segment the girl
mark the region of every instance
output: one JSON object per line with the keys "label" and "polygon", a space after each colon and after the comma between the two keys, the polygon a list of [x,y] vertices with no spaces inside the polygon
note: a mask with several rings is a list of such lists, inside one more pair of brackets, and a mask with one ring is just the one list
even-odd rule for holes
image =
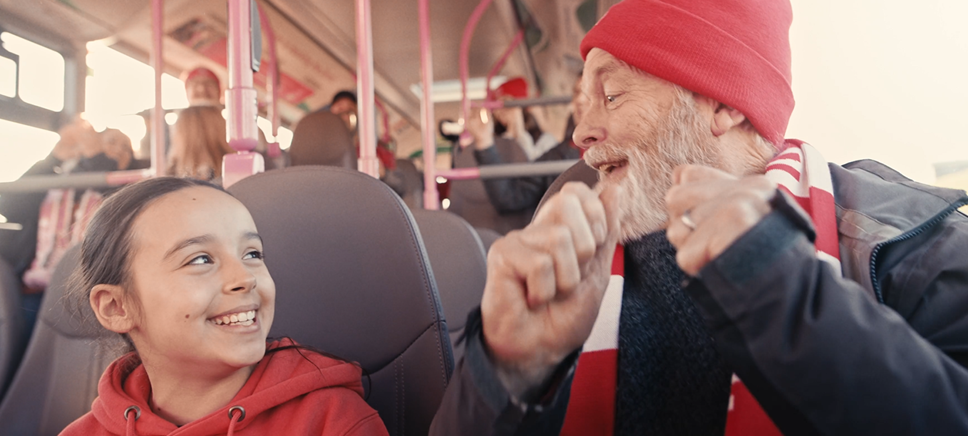
{"label": "girl", "polygon": [[288,339],[266,343],[274,314],[275,288],[262,256],[262,243],[250,214],[241,203],[215,185],[191,179],[156,178],[128,186],[106,200],[91,222],[81,249],[81,260],[71,297],[88,302],[101,326],[122,336],[132,351],[110,364],[101,378],[92,411],[71,424],[61,435],[209,435],[213,434],[386,435],[386,430],[377,413],[363,401],[360,367],[307,350]]}
{"label": "girl", "polygon": [[172,129],[172,142],[168,157],[168,175],[194,178],[204,180],[215,180],[221,178],[221,168],[223,156],[235,152],[227,143],[226,136],[226,122],[221,113],[221,108],[214,106],[191,106],[181,111]]}

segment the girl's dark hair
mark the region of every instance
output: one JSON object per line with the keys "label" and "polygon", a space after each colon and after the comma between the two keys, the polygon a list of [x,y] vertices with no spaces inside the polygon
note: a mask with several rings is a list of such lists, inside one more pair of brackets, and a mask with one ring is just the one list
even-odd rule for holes
{"label": "girl's dark hair", "polygon": [[[67,295],[68,306],[75,314],[80,316],[82,324],[89,326],[105,335],[106,330],[100,327],[93,314],[89,301],[91,289],[97,284],[118,285],[129,288],[131,277],[129,267],[132,251],[131,229],[134,221],[152,202],[168,194],[192,187],[207,187],[228,193],[219,186],[200,180],[169,177],[159,177],[150,179],[133,184],[121,189],[106,199],[92,218],[86,230],[80,251],[80,264],[71,277]],[[133,346],[126,335],[122,335],[126,345],[110,351],[118,352],[133,351]]]}

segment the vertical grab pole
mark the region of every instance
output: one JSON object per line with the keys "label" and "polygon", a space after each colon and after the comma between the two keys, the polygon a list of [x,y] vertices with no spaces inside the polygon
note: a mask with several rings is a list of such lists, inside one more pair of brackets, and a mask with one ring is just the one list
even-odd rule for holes
{"label": "vertical grab pole", "polygon": [[271,144],[268,153],[270,157],[277,157],[280,153],[278,142],[278,129],[280,125],[280,116],[278,112],[278,69],[275,38],[274,31],[261,5],[259,5],[258,10],[262,27],[265,32],[266,40],[268,46],[267,73],[267,92],[269,101],[268,108],[268,115],[271,122],[271,132],[272,136],[276,142]]}
{"label": "vertical grab pole", "polygon": [[228,111],[227,125],[229,145],[238,152],[224,156],[222,166],[223,186],[227,187],[248,176],[264,171],[264,160],[260,154],[252,152],[258,144],[258,138],[256,122],[257,112],[256,98],[257,94],[253,84],[252,15],[254,2],[250,0],[228,0],[228,18],[229,30],[228,53],[229,87],[226,92],[226,104]]}
{"label": "vertical grab pole", "polygon": [[421,121],[423,145],[424,173],[424,208],[430,210],[437,210],[439,202],[436,180],[436,134],[434,110],[434,104],[432,100],[432,88],[433,78],[429,12],[429,0],[419,0],[418,6],[419,10],[420,38],[421,73],[423,95],[421,101]]}
{"label": "vertical grab pole", "polygon": [[[477,25],[492,0],[481,0],[466,24],[462,36],[459,54],[459,70],[461,83],[462,97],[462,102],[460,116],[461,121],[466,123],[471,107],[470,101],[467,97],[467,83],[469,79],[469,52],[471,40]],[[461,135],[468,135],[466,131]]]}
{"label": "vertical grab pole", "polygon": [[360,146],[358,170],[375,178],[379,178],[379,164],[376,154],[376,134],[374,98],[372,41],[370,11],[370,0],[356,0],[357,71],[358,121]]}
{"label": "vertical grab pole", "polygon": [[164,176],[166,171],[164,138],[165,126],[162,105],[162,97],[161,78],[163,67],[162,39],[163,35],[163,8],[164,0],[151,0],[153,42],[150,57],[151,65],[154,70],[154,107],[151,120],[151,133],[150,152],[151,168],[150,173],[154,176]]}

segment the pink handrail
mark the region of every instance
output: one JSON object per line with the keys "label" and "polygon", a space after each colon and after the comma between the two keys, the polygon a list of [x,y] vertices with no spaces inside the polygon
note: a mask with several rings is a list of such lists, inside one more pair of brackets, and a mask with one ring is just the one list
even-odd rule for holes
{"label": "pink handrail", "polygon": [[357,72],[358,122],[360,145],[358,170],[375,178],[379,178],[379,162],[376,155],[376,140],[375,135],[376,129],[374,115],[374,94],[373,71],[372,40],[370,5],[369,0],[356,0],[356,24],[357,58],[358,65]]}
{"label": "pink handrail", "polygon": [[523,41],[525,33],[524,28],[520,28],[514,38],[500,58],[493,66],[486,78],[486,85],[485,89],[487,94],[486,101],[492,101],[491,88],[491,80],[503,67],[510,56],[521,42]]}
{"label": "pink handrail", "polygon": [[[271,134],[275,140],[278,136],[278,131],[280,124],[280,116],[278,112],[278,70],[275,35],[271,24],[261,5],[258,5],[258,12],[268,47],[268,58],[265,63],[267,68],[267,82],[266,86],[268,102],[267,114],[271,124]],[[276,141],[276,148],[270,148],[270,155],[274,152],[278,152],[278,145]]]}
{"label": "pink handrail", "polygon": [[466,120],[471,108],[469,99],[467,97],[467,83],[469,79],[469,52],[471,40],[477,25],[492,0],[481,0],[470,17],[464,29],[461,41],[459,55],[459,72],[460,72],[462,103],[460,116],[462,121]]}
{"label": "pink handrail", "polygon": [[224,156],[222,166],[223,186],[228,187],[245,177],[264,171],[264,160],[260,154],[252,152],[258,144],[257,117],[257,92],[253,85],[252,52],[252,17],[255,12],[251,7],[253,3],[247,0],[228,0],[228,23],[229,27],[228,50],[229,87],[226,93],[226,106],[228,110],[227,126],[229,145],[238,152]]}
{"label": "pink handrail", "polygon": [[162,94],[161,79],[163,68],[162,38],[163,34],[163,8],[164,0],[152,0],[151,4],[153,41],[150,56],[150,61],[154,71],[154,84],[155,88],[154,99],[154,107],[151,120],[152,129],[150,146],[151,174],[155,176],[164,176],[166,171],[165,159],[164,134],[166,127],[164,121],[164,115],[162,107]]}
{"label": "pink handrail", "polygon": [[428,210],[438,210],[439,199],[436,182],[436,128],[434,112],[434,103],[432,99],[432,86],[433,82],[432,55],[430,30],[429,7],[428,0],[419,0],[418,5],[420,32],[420,47],[422,88],[421,111],[422,118],[421,127],[423,144],[424,174],[424,208]]}

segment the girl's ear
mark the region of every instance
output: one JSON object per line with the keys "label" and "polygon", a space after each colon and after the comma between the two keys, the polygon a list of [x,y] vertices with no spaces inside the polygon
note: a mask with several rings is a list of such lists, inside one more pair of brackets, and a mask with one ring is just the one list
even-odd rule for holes
{"label": "girl's ear", "polygon": [[113,285],[100,284],[94,286],[90,294],[90,304],[98,320],[102,326],[111,331],[121,334],[127,333],[134,328],[135,324],[134,313],[131,300],[124,298],[125,292],[121,286]]}

